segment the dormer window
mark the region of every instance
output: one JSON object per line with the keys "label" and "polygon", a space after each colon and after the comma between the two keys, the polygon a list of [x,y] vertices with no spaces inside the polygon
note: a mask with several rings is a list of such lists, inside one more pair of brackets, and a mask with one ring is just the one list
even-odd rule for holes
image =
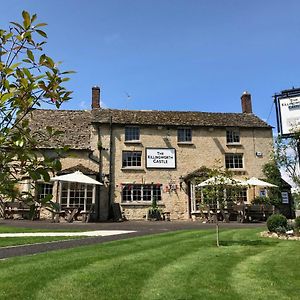
{"label": "dormer window", "polygon": [[178,128],[178,143],[191,143],[192,141],[192,129],[190,128]]}
{"label": "dormer window", "polygon": [[126,127],[125,128],[125,142],[139,142],[140,140],[140,128],[136,126],[128,126]]}
{"label": "dormer window", "polygon": [[227,144],[240,144],[240,132],[238,128],[228,128],[226,131],[226,138]]}

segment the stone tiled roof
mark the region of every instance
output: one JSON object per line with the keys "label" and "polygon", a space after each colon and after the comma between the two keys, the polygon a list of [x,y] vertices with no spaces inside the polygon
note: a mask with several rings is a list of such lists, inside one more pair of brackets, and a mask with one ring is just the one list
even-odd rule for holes
{"label": "stone tiled roof", "polygon": [[267,128],[271,128],[271,126],[253,114],[241,113],[217,113],[203,112],[181,111],[148,111],[107,109],[106,109],[94,109],[92,112],[93,122],[108,123],[112,115],[113,123],[122,124],[156,125],[183,126],[206,126],[227,127],[231,126],[244,127]]}
{"label": "stone tiled roof", "polygon": [[54,137],[48,142],[44,135],[39,134],[35,136],[38,142],[38,148],[57,148],[59,147],[68,146],[72,149],[90,149],[90,136],[91,130],[90,126],[91,122],[91,111],[75,110],[49,110],[35,109],[29,114],[31,115],[30,126],[33,132],[43,132],[47,137],[46,131],[46,127],[49,126],[56,130],[64,132]]}
{"label": "stone tiled roof", "polygon": [[94,171],[86,167],[81,164],[78,164],[78,165],[70,167],[71,168],[64,169],[58,172],[57,174],[59,175],[72,173],[76,171],[79,171],[86,175],[96,175],[99,173],[96,171]]}

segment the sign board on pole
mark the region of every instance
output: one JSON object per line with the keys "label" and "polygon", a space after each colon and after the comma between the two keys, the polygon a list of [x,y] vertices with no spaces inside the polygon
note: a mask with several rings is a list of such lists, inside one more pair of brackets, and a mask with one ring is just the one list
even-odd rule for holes
{"label": "sign board on pole", "polygon": [[146,168],[169,169],[175,169],[176,167],[176,150],[173,148],[146,148],[146,160],[145,158],[146,164]]}
{"label": "sign board on pole", "polygon": [[276,107],[276,113],[278,132],[280,136],[285,137],[289,137],[294,136],[294,133],[300,131],[300,88],[292,88],[294,89],[284,90],[279,94],[274,94],[274,100]]}
{"label": "sign board on pole", "polygon": [[282,135],[288,135],[300,129],[300,96],[296,96],[298,97],[279,98],[279,110],[281,125],[281,130],[280,130]]}

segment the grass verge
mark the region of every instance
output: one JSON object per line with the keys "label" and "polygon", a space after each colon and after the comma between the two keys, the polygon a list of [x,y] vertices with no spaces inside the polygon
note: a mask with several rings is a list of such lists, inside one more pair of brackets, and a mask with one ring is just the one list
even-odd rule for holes
{"label": "grass verge", "polygon": [[0,261],[0,299],[142,299],[267,299],[275,297],[279,299],[299,299],[299,286],[300,254],[298,241],[286,241],[263,238],[258,236],[259,229],[241,229],[237,230],[221,230],[221,247],[217,248],[215,244],[214,230],[200,231],[183,231],[143,237],[65,250],[56,251],[27,257],[18,257]]}

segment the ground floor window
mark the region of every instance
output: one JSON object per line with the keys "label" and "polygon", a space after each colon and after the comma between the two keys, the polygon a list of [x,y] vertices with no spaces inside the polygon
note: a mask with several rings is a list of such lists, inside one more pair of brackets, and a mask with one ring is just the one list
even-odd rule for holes
{"label": "ground floor window", "polygon": [[247,188],[227,188],[226,191],[226,200],[228,201],[232,201],[238,203],[242,203],[247,202]]}
{"label": "ground floor window", "polygon": [[37,187],[36,185],[37,191],[37,197],[39,200],[43,199],[48,195],[53,195],[53,184],[51,183],[37,183]]}
{"label": "ground floor window", "polygon": [[61,204],[62,206],[71,207],[79,207],[83,209],[85,200],[86,198],[86,209],[89,210],[91,205],[92,205],[93,195],[93,187],[94,186],[81,183],[69,182],[62,182],[61,191]]}
{"label": "ground floor window", "polygon": [[161,191],[162,185],[160,184],[123,184],[122,187],[122,202],[143,201],[148,201],[150,202],[155,199],[156,201],[160,201],[162,199],[161,195]]}

